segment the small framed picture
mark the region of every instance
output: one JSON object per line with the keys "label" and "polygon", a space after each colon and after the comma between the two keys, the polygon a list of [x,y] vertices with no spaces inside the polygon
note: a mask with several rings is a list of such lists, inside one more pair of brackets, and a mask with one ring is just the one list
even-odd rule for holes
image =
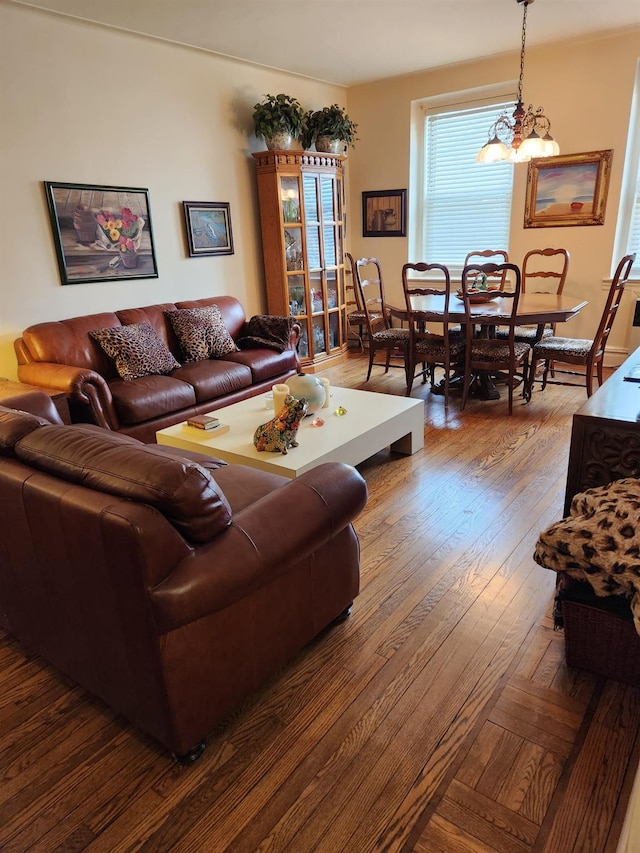
{"label": "small framed picture", "polygon": [[105,282],[125,279],[158,277],[149,202],[147,189],[54,182],[44,182],[61,280],[62,285],[95,282]]}
{"label": "small framed picture", "polygon": [[206,202],[184,201],[183,206],[184,210],[189,251],[189,256],[214,255],[225,255],[234,253],[229,203],[223,202]]}
{"label": "small framed picture", "polygon": [[406,237],[406,189],[393,189],[395,190],[367,191],[362,193],[362,209],[363,237]]}
{"label": "small framed picture", "polygon": [[528,165],[524,228],[590,225],[603,225],[611,170],[612,150],[602,150],[577,154],[532,159]]}

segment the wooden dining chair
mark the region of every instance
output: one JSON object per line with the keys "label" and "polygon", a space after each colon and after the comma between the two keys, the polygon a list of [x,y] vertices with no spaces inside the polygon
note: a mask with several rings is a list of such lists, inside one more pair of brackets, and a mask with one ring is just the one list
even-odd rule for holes
{"label": "wooden dining chair", "polygon": [[[548,384],[581,385],[582,382],[560,380],[556,378],[549,379],[548,375],[553,364],[555,373],[581,376],[586,385],[587,397],[593,394],[593,381],[595,368],[599,387],[603,382],[603,367],[605,351],[611,329],[632,267],[636,257],[635,253],[623,257],[616,268],[596,333],[593,339],[577,339],[553,336],[544,338],[533,347],[529,384],[532,388],[535,381],[538,362],[545,361],[542,377],[542,391]],[[568,369],[559,369],[555,366],[559,363],[585,367],[585,372]]]}
{"label": "wooden dining chair", "polygon": [[[522,284],[522,293],[554,293],[558,295],[562,294],[568,272],[570,257],[569,252],[562,248],[532,249],[525,254],[521,268]],[[534,325],[523,326],[517,325],[515,331],[515,339],[529,343],[533,346],[537,342],[539,333],[538,326]],[[555,333],[555,327],[548,325],[542,332],[542,337],[548,337]],[[500,329],[497,333],[497,337],[506,337],[507,329]]]}
{"label": "wooden dining chair", "polygon": [[[369,380],[374,363],[385,367],[385,374],[392,367],[402,367],[408,376],[408,353],[410,333],[408,328],[392,327],[390,310],[386,302],[381,264],[377,258],[361,258],[355,261],[355,282],[358,289],[359,299],[365,313],[365,325],[369,354],[369,362],[367,376],[365,382]],[[385,360],[384,364],[374,362],[377,351],[385,351]],[[401,359],[403,364],[392,364],[390,359]]]}
{"label": "wooden dining chair", "polygon": [[[486,250],[478,250],[470,252],[465,256],[464,267],[474,264],[496,263],[503,264],[509,262],[508,252],[505,250],[484,249]],[[507,277],[506,273],[501,273],[500,276],[490,276],[492,282],[498,281],[501,290],[505,289],[507,282]]]}
{"label": "wooden dining chair", "polygon": [[[427,364],[432,388],[435,383],[435,366],[441,366],[444,371],[444,406],[448,408],[450,374],[455,365],[462,363],[464,355],[464,339],[458,327],[451,330],[449,320],[449,305],[451,293],[451,282],[449,270],[446,266],[435,263],[431,264],[421,262],[404,264],[402,271],[402,279],[410,336],[408,355],[407,390],[405,394],[410,395],[418,366],[422,375],[422,383],[426,384]],[[425,327],[425,316],[412,306],[412,297],[431,295],[444,296],[444,309],[438,319],[437,331],[428,331]],[[410,272],[429,273],[430,278],[437,277],[437,281],[431,286],[409,278]],[[431,325],[434,321],[429,319]]]}
{"label": "wooden dining chair", "polygon": [[[464,410],[467,401],[472,381],[481,377],[502,372],[507,374],[508,396],[508,409],[511,416],[513,409],[513,389],[519,384],[523,383],[523,394],[527,390],[529,358],[531,347],[528,343],[516,341],[514,336],[518,305],[521,291],[521,274],[518,266],[508,263],[498,264],[468,265],[463,269],[461,284],[462,297],[465,311],[465,365],[462,404]],[[508,334],[506,339],[494,337],[477,337],[474,330],[479,324],[484,331],[495,324],[495,317],[489,313],[484,317],[479,313],[472,313],[473,296],[469,295],[469,289],[478,272],[497,277],[503,276],[513,280],[511,290],[502,292],[500,297],[504,306],[509,308],[508,327]]]}
{"label": "wooden dining chair", "polygon": [[[349,252],[345,252],[345,258],[347,262],[345,266],[345,272],[347,277],[346,290],[347,297],[346,301],[347,317],[347,321],[350,329],[358,341],[360,352],[364,352],[364,337],[366,333],[366,319],[364,306],[360,304],[360,294],[356,282],[356,266],[354,258]],[[391,314],[390,310],[387,306],[387,313],[390,319]],[[374,319],[377,323],[380,318],[376,317]]]}

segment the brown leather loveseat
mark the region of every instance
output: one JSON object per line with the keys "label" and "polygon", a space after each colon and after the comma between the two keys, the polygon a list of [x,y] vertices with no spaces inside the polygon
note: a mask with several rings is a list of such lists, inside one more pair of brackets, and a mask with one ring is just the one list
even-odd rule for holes
{"label": "brown leather loveseat", "polygon": [[346,613],[359,590],[359,544],[351,523],[366,505],[366,483],[355,469],[341,463],[323,464],[294,480],[149,443],[89,425],[61,425],[48,396],[33,391],[10,402],[37,415],[0,406],[0,624],[23,643],[153,737],[177,757],[197,756],[206,737],[239,703],[338,617]]}
{"label": "brown leather loveseat", "polygon": [[[91,423],[153,443],[157,431],[186,419],[264,392],[300,371],[300,364],[296,348],[299,336],[299,326],[292,322],[287,342],[280,349],[257,344],[240,301],[230,295],[197,300],[161,304],[84,316],[29,326],[15,343],[19,378],[23,383],[64,391],[68,399],[72,422]],[[110,359],[89,332],[101,329],[114,329],[135,324],[149,324],[177,362],[177,368],[162,374],[145,375],[125,382]],[[218,306],[226,330],[240,349],[220,357],[185,362],[184,352],[166,313],[208,308]]]}

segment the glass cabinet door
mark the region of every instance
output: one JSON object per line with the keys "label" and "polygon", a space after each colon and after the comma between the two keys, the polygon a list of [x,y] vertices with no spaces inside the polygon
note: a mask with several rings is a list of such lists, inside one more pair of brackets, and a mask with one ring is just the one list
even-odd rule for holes
{"label": "glass cabinet door", "polygon": [[332,175],[305,173],[302,177],[305,233],[312,326],[310,345],[313,356],[341,346],[341,328],[340,309],[344,303],[342,225],[339,218],[342,210],[341,186]]}

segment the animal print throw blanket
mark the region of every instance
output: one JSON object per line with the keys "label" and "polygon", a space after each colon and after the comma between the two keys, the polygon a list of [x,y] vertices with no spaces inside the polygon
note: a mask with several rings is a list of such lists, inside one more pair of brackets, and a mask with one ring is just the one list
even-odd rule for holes
{"label": "animal print throw blanket", "polygon": [[293,318],[267,315],[255,315],[247,322],[242,336],[236,341],[241,348],[256,348],[265,347],[282,352],[289,348],[290,342],[290,335],[294,322]]}
{"label": "animal print throw blanket", "polygon": [[577,494],[573,499],[568,517],[551,525],[540,534],[534,553],[534,560],[543,567],[559,572],[565,572],[569,577],[588,582],[598,596],[623,596],[629,600],[636,629],[640,635],[640,478],[627,478]]}

